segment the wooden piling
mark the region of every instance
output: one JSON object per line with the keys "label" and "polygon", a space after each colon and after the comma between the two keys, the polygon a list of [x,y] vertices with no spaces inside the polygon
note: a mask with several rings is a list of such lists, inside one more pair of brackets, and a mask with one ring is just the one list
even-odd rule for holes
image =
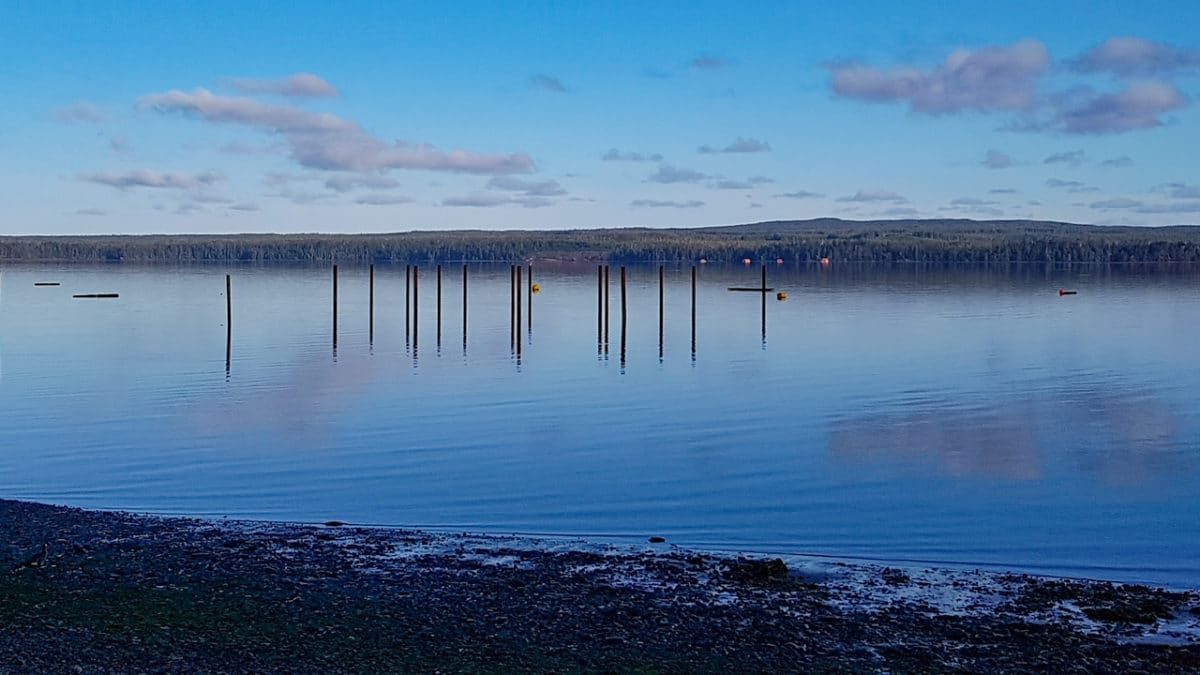
{"label": "wooden piling", "polygon": [[531,263],[527,265],[527,276],[526,280],[527,290],[527,308],[526,306],[528,330],[531,332],[532,328],[532,315],[533,293],[533,274],[532,265]]}
{"label": "wooden piling", "polygon": [[333,264],[332,275],[332,334],[333,344],[336,348],[337,343],[338,325],[338,266]]}
{"label": "wooden piling", "polygon": [[765,347],[766,341],[766,321],[767,299],[766,270],[766,266],[763,264],[761,275],[761,326],[761,337],[763,346]]}
{"label": "wooden piling", "polygon": [[462,273],[462,305],[463,333],[463,348],[465,353],[467,343],[467,318],[468,296],[467,287],[468,289],[468,266],[464,263]]}
{"label": "wooden piling", "polygon": [[604,342],[607,352],[607,347],[609,343],[610,311],[610,266],[606,264],[604,266]]}
{"label": "wooden piling", "polygon": [[232,319],[231,296],[231,275],[225,274],[226,290],[225,294],[226,300],[227,317],[226,324],[227,331],[226,350],[226,358],[225,362],[227,375],[229,371],[231,360],[231,333]]}
{"label": "wooden piling", "polygon": [[516,270],[515,265],[510,264],[510,348],[515,348],[516,342],[516,289],[515,284],[516,276]]}
{"label": "wooden piling", "polygon": [[621,310],[621,316],[622,328],[624,328],[627,316],[627,310],[626,275],[626,267],[621,265],[620,272]]}
{"label": "wooden piling", "polygon": [[442,322],[442,267],[439,263],[436,268],[436,285],[437,289],[436,298],[436,344],[439,348],[441,344]]}
{"label": "wooden piling", "polygon": [[522,299],[521,295],[522,287],[522,266],[518,264],[515,267],[516,278],[515,293],[516,304],[515,323],[515,341],[516,351],[519,359],[522,349],[521,327],[522,313]]}
{"label": "wooden piling", "polygon": [[697,269],[694,264],[691,269],[691,350],[694,361],[696,350],[696,317],[697,289],[696,285],[697,279]]}
{"label": "wooden piling", "polygon": [[598,347],[603,344],[603,265],[598,265],[597,272],[597,292],[598,296],[597,309],[597,335]]}
{"label": "wooden piling", "polygon": [[405,339],[407,343],[410,338],[411,330],[410,331],[411,297],[410,287],[411,269],[411,265],[406,264],[405,293]]}
{"label": "wooden piling", "polygon": [[414,351],[414,355],[418,344],[419,322],[419,266],[414,265],[412,269],[412,340]]}
{"label": "wooden piling", "polygon": [[659,332],[658,336],[659,348],[659,354],[660,360],[663,356],[664,330],[664,266],[660,265],[659,270]]}
{"label": "wooden piling", "polygon": [[374,266],[372,263],[369,267],[369,340],[373,345],[374,325],[374,270]]}

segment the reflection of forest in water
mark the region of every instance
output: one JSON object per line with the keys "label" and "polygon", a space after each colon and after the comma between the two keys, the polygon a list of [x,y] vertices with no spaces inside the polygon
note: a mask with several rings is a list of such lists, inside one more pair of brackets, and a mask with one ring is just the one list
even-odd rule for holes
{"label": "reflection of forest in water", "polygon": [[949,400],[927,403],[911,411],[866,414],[839,419],[832,424],[829,445],[832,456],[849,461],[874,462],[902,462],[916,468],[932,467],[949,476],[979,476],[1005,480],[1036,480],[1044,478],[1060,464],[1110,486],[1140,486],[1198,469],[1197,446],[1188,443],[1182,413],[1173,405],[1148,391],[1131,390],[1117,393],[1099,385],[1076,386],[1066,385],[1025,398],[1007,398],[988,405],[964,405]]}

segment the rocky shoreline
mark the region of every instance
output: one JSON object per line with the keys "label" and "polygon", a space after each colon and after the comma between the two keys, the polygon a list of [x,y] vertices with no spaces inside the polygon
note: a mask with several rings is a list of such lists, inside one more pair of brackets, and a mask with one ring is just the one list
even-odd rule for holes
{"label": "rocky shoreline", "polygon": [[1040,578],[1026,575],[720,556],[649,544],[644,550],[516,538],[443,534],[330,524],[324,526],[151,517],[0,500],[0,672],[377,672],[548,671],[763,672],[1200,672],[1200,593],[1094,581]]}

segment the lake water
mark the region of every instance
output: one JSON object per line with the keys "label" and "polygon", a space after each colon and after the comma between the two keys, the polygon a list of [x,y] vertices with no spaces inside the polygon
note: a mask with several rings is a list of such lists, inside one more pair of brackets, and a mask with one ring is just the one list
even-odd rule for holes
{"label": "lake water", "polygon": [[[618,269],[612,269],[609,349],[597,349],[595,268],[536,268],[532,331],[523,331],[520,360],[511,349],[509,266],[472,266],[468,339],[463,348],[460,265],[446,266],[441,349],[436,340],[434,275],[422,267],[418,351],[405,343],[404,267],[377,267],[375,340],[369,336],[367,269],[341,267],[338,346],[332,348],[329,269],[271,267],[3,266],[0,284],[0,497],[170,514],[382,524],[477,531],[579,535],[598,540],[639,541],[652,534],[693,547],[976,566],[1200,586],[1200,274],[1195,268],[833,266],[769,266],[769,284],[789,293],[784,303],[769,294],[764,338],[760,294],[728,292],[726,286],[758,284],[759,268],[701,266],[695,352],[691,349],[689,268],[668,268],[663,352],[659,352],[657,268],[631,267],[625,354],[621,359]],[[226,368],[224,273],[233,273],[232,359]],[[87,292],[120,292],[116,300],[72,299]]]}

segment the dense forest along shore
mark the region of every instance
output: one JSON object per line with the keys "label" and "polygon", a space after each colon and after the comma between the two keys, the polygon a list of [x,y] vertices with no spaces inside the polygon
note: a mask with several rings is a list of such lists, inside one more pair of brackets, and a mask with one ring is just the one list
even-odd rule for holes
{"label": "dense forest along shore", "polygon": [[1200,226],[1151,227],[1101,226],[1042,221],[909,220],[857,221],[824,218],[800,221],[776,221],[717,227],[486,231],[482,230],[416,231],[385,234],[304,234],[17,236],[0,237],[0,262],[15,261],[188,263],[195,262],[243,262],[358,263],[453,261],[481,262],[544,259],[565,261],[664,262],[739,262],[748,257],[756,261],[817,262],[827,259],[836,262],[1017,263],[1059,263],[1200,262]]}
{"label": "dense forest along shore", "polygon": [[1200,668],[1200,594],[1137,586],[1002,573],[728,556],[675,549],[668,541],[637,549],[525,538],[438,534],[329,523],[325,526],[152,517],[0,500],[0,670],[5,672],[254,671],[421,671],[910,672],[1197,672]]}

